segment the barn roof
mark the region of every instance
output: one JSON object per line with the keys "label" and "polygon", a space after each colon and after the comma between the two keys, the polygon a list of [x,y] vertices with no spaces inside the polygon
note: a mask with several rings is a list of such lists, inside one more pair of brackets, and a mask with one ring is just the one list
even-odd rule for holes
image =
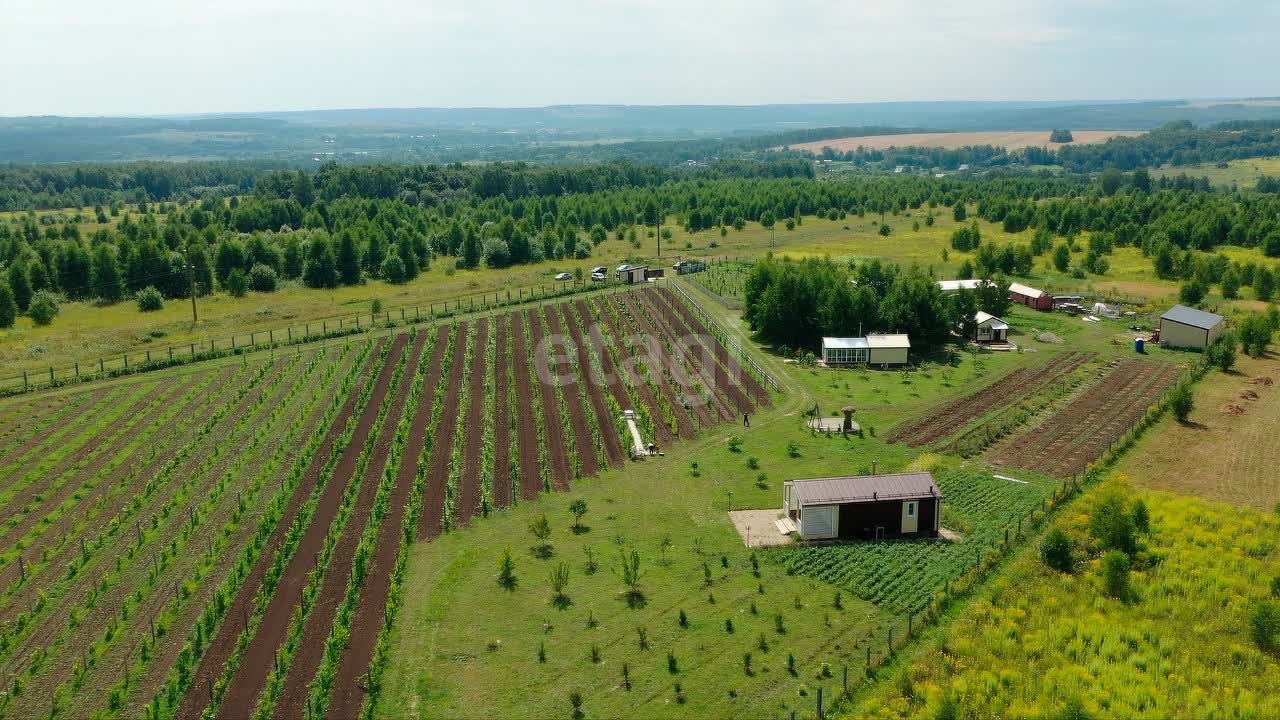
{"label": "barn roof", "polygon": [[1222,316],[1181,305],[1175,305],[1163,315],[1162,319],[1194,327],[1205,329],[1211,329],[1224,320]]}
{"label": "barn roof", "polygon": [[1009,288],[1009,292],[1019,294],[1030,298],[1037,299],[1044,296],[1045,292],[1036,288],[1018,283],[1010,283]]}
{"label": "barn roof", "polygon": [[864,349],[868,347],[867,338],[857,337],[822,337],[822,347],[833,349]]}
{"label": "barn roof", "polygon": [[1001,329],[1008,330],[1008,325],[998,317],[982,311],[978,311],[975,316],[975,322],[980,326],[988,323],[992,329]]}
{"label": "barn roof", "polygon": [[994,284],[992,281],[979,279],[962,279],[940,280],[936,283],[943,292],[953,292],[962,289],[974,290],[985,284]]}
{"label": "barn roof", "polygon": [[793,495],[804,505],[814,505],[874,502],[884,500],[941,497],[941,493],[937,486],[931,473],[925,472],[808,479],[791,481]]}

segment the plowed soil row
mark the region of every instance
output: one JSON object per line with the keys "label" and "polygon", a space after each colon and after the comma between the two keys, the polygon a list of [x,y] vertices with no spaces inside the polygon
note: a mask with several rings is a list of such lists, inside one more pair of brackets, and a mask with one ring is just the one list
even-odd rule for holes
{"label": "plowed soil row", "polygon": [[[542,419],[552,484],[556,490],[567,490],[572,477],[570,465],[567,454],[567,443],[553,386],[543,384],[535,364],[533,372],[533,382],[539,382]],[[527,362],[535,363],[546,357],[538,350],[546,335],[541,319],[541,315],[536,309],[525,310],[533,352],[528,355]]]}
{"label": "plowed soil row", "polygon": [[460,392],[463,377],[468,328],[467,322],[459,322],[455,327],[455,340],[440,420],[432,446],[432,450],[423,497],[422,509],[418,525],[418,539],[437,538],[443,531],[443,526],[451,452],[457,430]]}
{"label": "plowed soil row", "polygon": [[[670,429],[662,419],[662,412],[648,385],[637,378],[631,389],[644,405],[654,420],[654,427],[660,444],[666,444],[674,439]],[[637,362],[645,362],[641,352],[622,340],[625,335],[611,313],[597,304],[599,316],[612,339],[618,343],[617,349],[624,361]],[[600,333],[600,326],[593,324],[590,330],[593,341],[602,352],[606,352],[608,347]],[[632,408],[632,402],[629,398],[621,404],[624,410]],[[610,301],[606,299],[596,299],[601,303]]]}
{"label": "plowed soil row", "polygon": [[[175,715],[180,720],[197,720],[208,703],[208,686],[222,674],[224,666],[235,650],[238,638],[244,627],[242,619],[252,612],[255,599],[261,588],[264,578],[303,505],[316,487],[323,469],[333,455],[341,450],[338,443],[349,421],[355,414],[364,383],[373,372],[383,341],[371,351],[360,373],[364,380],[356,384],[331,425],[319,449],[311,460],[302,479],[295,488],[281,517],[250,572],[242,584],[200,661]],[[329,486],[345,484],[336,476]]]}
{"label": "plowed soil row", "polygon": [[513,374],[517,399],[517,447],[519,463],[518,469],[521,499],[534,499],[543,491],[539,468],[538,437],[532,400],[531,382],[523,314],[517,312],[510,315],[512,335],[511,349],[509,355],[513,364]]}
{"label": "plowed soil row", "polygon": [[[588,330],[584,340],[590,352],[595,355],[599,363],[608,391],[613,397],[619,408],[623,410],[629,409],[631,405],[630,397],[610,354],[604,344],[601,328],[589,305],[583,300],[576,300],[573,305],[578,314],[582,325]],[[619,442],[623,456],[627,455],[626,442],[620,438]],[[615,427],[614,419],[610,417],[609,428]]]}
{"label": "plowed soil row", "polygon": [[364,692],[358,680],[369,668],[384,619],[391,579],[404,531],[405,517],[417,477],[418,465],[436,398],[448,329],[442,326],[438,331],[428,372],[420,393],[410,432],[389,502],[387,514],[379,528],[376,550],[362,588],[347,647],[340,662],[331,694],[328,717],[341,719],[357,718],[364,701]]}
{"label": "plowed soil row", "polygon": [[489,327],[487,319],[479,319],[476,324],[469,382],[468,407],[464,416],[460,417],[458,423],[466,428],[463,458],[465,463],[461,475],[461,487],[454,513],[455,526],[465,526],[479,513],[482,494],[481,480],[483,455],[482,448],[486,425],[495,422],[495,418],[486,418],[484,414],[485,393],[492,389],[485,386],[487,365],[492,360],[486,357]]}
{"label": "plowed soil row", "polygon": [[[571,425],[574,432],[574,445],[580,464],[580,471],[582,475],[593,476],[599,473],[599,462],[586,413],[595,412],[591,406],[583,403],[580,392],[582,380],[579,374],[567,357],[564,362],[555,362],[550,368],[553,377],[573,378],[562,385],[560,389],[570,414]],[[546,322],[550,334],[561,337],[567,337],[558,310],[558,303],[545,307]],[[554,348],[554,355],[568,350],[560,345]],[[549,364],[558,359],[551,355],[548,359]]]}
{"label": "plowed soil row", "polygon": [[[621,316],[632,323],[627,331],[643,333],[646,339],[646,347],[640,354],[665,399],[671,408],[676,420],[678,436],[686,439],[694,437],[696,433],[691,414],[700,426],[707,427],[719,421],[719,409],[716,405],[709,406],[696,390],[703,380],[698,374],[698,370],[685,367],[689,359],[678,357],[668,350],[662,338],[671,336],[663,330],[659,330],[638,308],[628,295]],[[669,381],[667,375],[676,382],[674,387]]]}
{"label": "plowed soil row", "polygon": [[1128,359],[1122,363],[1040,426],[1025,431],[996,446],[988,456],[992,464],[1022,467],[1056,477],[1068,477],[1083,470],[1140,419],[1154,401],[1176,381],[1180,368],[1172,365]]}
{"label": "plowed soil row", "polygon": [[[420,334],[414,345],[393,395],[390,408],[379,431],[372,454],[367,462],[356,501],[330,556],[319,593],[304,622],[303,630],[286,676],[282,692],[277,702],[274,717],[280,720],[304,717],[309,687],[324,656],[324,650],[338,610],[343,601],[350,578],[356,549],[372,517],[372,511],[379,484],[388,463],[390,451],[416,375],[426,337]],[[406,334],[396,337],[396,347],[402,348],[409,338]]]}
{"label": "plowed soil row", "polygon": [[[199,524],[193,527],[185,521],[182,508],[173,514],[151,546],[172,548],[171,556],[156,579],[154,589],[144,593],[123,627],[81,682],[88,688],[105,688],[117,681],[136,656],[137,646],[148,631],[148,618],[162,617],[166,610],[176,610],[176,617],[167,624],[165,636],[153,650],[153,656],[177,657],[173,645],[181,646],[211,596],[256,532],[262,509],[270,505],[284,488],[275,478],[284,476],[304,444],[301,439],[311,435],[323,415],[323,408],[312,403],[324,394],[301,391],[313,376],[293,363],[285,368],[276,390],[259,405],[266,416],[252,423],[230,465],[208,475],[206,486],[191,494],[188,507],[199,510]],[[115,606],[126,602],[131,588],[144,587],[147,577],[145,563],[134,565],[131,575],[118,584],[119,593],[106,596],[102,613],[84,624],[95,629],[110,621]],[[65,682],[74,670],[67,657],[50,674],[50,680]],[[68,646],[92,642],[100,628],[68,639]],[[96,700],[100,711],[107,698],[88,694],[86,707]],[[241,489],[247,509],[235,520]],[[180,602],[172,589],[189,582]],[[215,539],[225,542],[218,552],[214,548]]]}
{"label": "plowed soil row", "polygon": [[218,717],[224,720],[243,717],[246,709],[255,707],[273,666],[274,659],[286,636],[291,617],[301,601],[300,593],[305,587],[316,556],[323,548],[331,526],[339,512],[347,485],[357,480],[354,475],[363,448],[372,431],[389,388],[393,372],[401,357],[407,336],[400,336],[393,342],[380,371],[372,393],[350,441],[344,449],[334,470],[332,481],[326,484],[309,523],[268,604],[259,625],[227,687],[218,710]]}
{"label": "plowed soil row", "polygon": [[727,367],[720,363],[716,350],[721,345],[712,336],[696,332],[685,322],[685,318],[661,300],[656,292],[644,291],[639,296],[652,317],[663,323],[670,336],[677,338],[685,338],[684,346],[688,351],[694,366],[698,368],[703,377],[711,377],[718,396],[733,404],[732,408],[722,401],[722,406],[735,412],[726,420],[754,410],[756,404],[742,389],[740,367],[731,378]]}
{"label": "plowed soil row", "polygon": [[574,307],[566,303],[556,307],[565,313],[564,324],[575,347],[575,351],[585,393],[596,416],[606,460],[610,466],[617,468],[622,466],[626,458],[614,422],[603,394],[606,390],[597,383],[589,353],[575,315]]}
{"label": "plowed soil row", "polygon": [[[701,318],[670,289],[665,287],[653,291],[661,298],[664,299],[667,305],[675,309],[684,319],[686,323],[694,332],[709,337],[714,337]],[[748,392],[759,406],[772,406],[772,399],[768,391],[750,371],[743,368],[737,375],[746,387]],[[728,368],[740,367],[738,361],[730,356],[728,349],[723,343],[716,341],[715,346],[716,357],[721,366]]]}
{"label": "plowed soil row", "polygon": [[512,349],[509,343],[509,330],[510,316],[501,315],[494,319],[495,331],[496,357],[491,360],[495,363],[495,401],[494,406],[497,417],[491,419],[494,423],[494,462],[492,496],[495,507],[505,508],[511,505],[514,488],[511,471],[510,452],[512,439],[510,416],[517,408],[507,406],[510,386],[508,375],[511,365],[510,361]]}
{"label": "plowed soil row", "polygon": [[952,400],[924,416],[895,429],[887,438],[892,442],[903,442],[913,447],[919,447],[954,434],[982,416],[1009,405],[1033,393],[1053,381],[1079,368],[1094,357],[1093,353],[1069,352],[1059,354],[1047,363],[1036,367],[1020,367],[1005,374],[990,384],[965,396]]}

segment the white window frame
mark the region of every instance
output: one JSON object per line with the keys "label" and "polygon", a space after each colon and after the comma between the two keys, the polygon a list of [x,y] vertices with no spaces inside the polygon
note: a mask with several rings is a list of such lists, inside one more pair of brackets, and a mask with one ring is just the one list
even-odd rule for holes
{"label": "white window frame", "polygon": [[909,501],[907,504],[907,517],[916,517],[917,515],[918,506],[917,501]]}

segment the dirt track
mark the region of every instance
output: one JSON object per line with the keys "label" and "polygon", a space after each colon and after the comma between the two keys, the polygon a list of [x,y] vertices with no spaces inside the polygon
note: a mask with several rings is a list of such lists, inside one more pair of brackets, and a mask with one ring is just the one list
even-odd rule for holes
{"label": "dirt track", "polygon": [[474,336],[468,398],[468,407],[464,415],[460,416],[458,423],[465,427],[465,433],[463,457],[464,465],[461,475],[461,484],[453,518],[454,526],[464,526],[481,511],[482,486],[482,447],[486,424],[494,422],[494,418],[484,417],[487,364],[493,360],[486,357],[489,321],[483,318],[477,321]]}
{"label": "dirt track", "polygon": [[516,312],[511,315],[512,344],[511,359],[517,399],[517,447],[519,466],[520,495],[522,499],[535,499],[543,490],[539,472],[538,436],[535,422],[531,391],[527,344],[523,314]]}
{"label": "dirt track", "polygon": [[491,491],[494,507],[505,508],[510,506],[514,489],[511,473],[510,455],[512,438],[511,427],[511,415],[517,409],[508,405],[510,360],[513,352],[509,344],[509,316],[500,316],[494,319],[495,331],[496,357],[492,359],[495,365],[494,442],[494,465]]}
{"label": "dirt track", "polygon": [[[571,378],[560,388],[570,415],[571,425],[574,432],[574,449],[580,462],[580,475],[593,476],[599,473],[599,462],[587,419],[586,412],[593,412],[592,407],[583,402],[580,391],[583,387],[581,376],[575,372],[571,362],[556,362],[551,369],[552,375],[556,377],[565,376]],[[549,334],[561,337],[567,337],[556,305],[551,305],[546,308],[546,317]],[[552,350],[557,353],[569,353],[568,349],[562,344]],[[548,357],[548,363],[554,358]]]}

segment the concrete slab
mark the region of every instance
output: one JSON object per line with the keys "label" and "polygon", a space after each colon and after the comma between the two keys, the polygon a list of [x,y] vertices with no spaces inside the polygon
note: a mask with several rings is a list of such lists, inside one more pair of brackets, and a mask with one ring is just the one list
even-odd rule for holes
{"label": "concrete slab", "polygon": [[775,521],[784,515],[781,509],[767,509],[763,510],[749,510],[729,511],[728,516],[738,533],[747,547],[767,547],[787,545],[793,542],[791,536],[780,533]]}

